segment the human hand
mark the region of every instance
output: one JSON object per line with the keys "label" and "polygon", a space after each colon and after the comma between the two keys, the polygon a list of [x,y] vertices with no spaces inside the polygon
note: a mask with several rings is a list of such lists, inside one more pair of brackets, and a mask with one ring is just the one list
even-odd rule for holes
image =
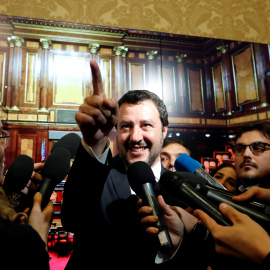
{"label": "human hand", "polygon": [[261,263],[262,261],[270,251],[270,239],[268,234],[259,224],[254,221],[248,216],[239,212],[231,206],[222,202],[219,207],[220,210],[223,215],[232,221],[233,225],[231,226],[224,226],[217,224],[217,222],[201,210],[196,209],[194,212],[194,216],[198,217],[211,233],[215,241],[215,248],[217,253],[229,255],[258,263]]}
{"label": "human hand", "polygon": [[80,106],[79,110],[76,114],[76,120],[82,132],[84,141],[91,147],[97,156],[101,155],[107,143],[109,133],[117,123],[118,118],[118,114],[119,108],[117,100],[113,98],[107,98],[104,92],[100,70],[96,62],[93,59],[90,63],[91,72],[92,72],[93,91],[93,95],[85,99],[84,103]]}
{"label": "human hand", "polygon": [[268,189],[262,188],[255,186],[253,187],[241,194],[233,197],[231,198],[235,201],[245,201],[250,199],[254,197],[261,200],[265,201],[270,202],[270,190]]}
{"label": "human hand", "polygon": [[52,216],[54,210],[52,201],[50,201],[43,211],[41,211],[41,207],[42,197],[41,193],[37,192],[34,197],[34,201],[32,210],[29,217],[29,222],[28,224],[32,226],[39,234],[42,239],[45,243],[47,248],[47,242],[49,229],[51,224]]}
{"label": "human hand", "polygon": [[[184,225],[178,212],[177,212],[170,208],[170,206],[166,204],[162,196],[158,196],[158,202],[165,222],[169,231],[170,236],[174,247],[177,248],[182,239],[184,232]],[[158,234],[159,230],[158,228],[154,227],[155,225],[154,224],[158,221],[158,217],[156,216],[151,215],[152,211],[152,208],[148,206],[143,206],[139,209],[138,213],[142,216],[141,220],[141,224],[145,226],[146,228],[146,232],[150,234]],[[140,200],[138,204],[141,205],[142,201]]]}

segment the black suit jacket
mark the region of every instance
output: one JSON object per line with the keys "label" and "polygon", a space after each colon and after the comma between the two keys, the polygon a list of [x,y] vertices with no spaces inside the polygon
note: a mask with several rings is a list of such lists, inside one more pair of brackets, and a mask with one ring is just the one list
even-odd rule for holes
{"label": "black suit jacket", "polygon": [[[114,266],[118,269],[123,269],[129,266],[144,266],[153,269],[161,267],[155,265],[154,260],[158,247],[157,237],[146,234],[144,230],[137,220],[138,218],[137,196],[131,194],[125,167],[118,155],[114,158],[109,154],[109,165],[104,165],[89,155],[85,150],[82,145],[80,145],[64,188],[62,211],[62,224],[68,230],[74,232],[74,247],[72,255],[66,269],[78,269],[79,264],[82,268],[89,263],[103,267],[110,267]],[[162,168],[162,174],[166,169]]]}

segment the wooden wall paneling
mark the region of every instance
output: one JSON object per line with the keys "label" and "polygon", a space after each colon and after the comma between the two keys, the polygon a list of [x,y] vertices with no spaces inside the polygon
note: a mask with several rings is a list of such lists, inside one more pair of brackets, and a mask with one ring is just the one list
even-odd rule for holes
{"label": "wooden wall paneling", "polygon": [[250,103],[255,102],[259,100],[258,92],[257,79],[255,63],[254,59],[253,46],[251,45],[243,50],[232,55],[232,64],[233,68],[234,82],[236,94],[236,101],[238,106],[244,105]]}
{"label": "wooden wall paneling", "polygon": [[52,83],[52,89],[49,90],[52,91],[52,97],[51,104],[49,103],[50,107],[69,106],[78,106],[82,104],[86,95],[88,87],[87,86],[86,75],[89,75],[90,69],[89,62],[87,59],[88,54],[75,52],[61,52],[55,51],[53,54],[52,68],[53,72]]}
{"label": "wooden wall paneling", "polygon": [[137,59],[133,59],[127,58],[127,63],[128,69],[127,67],[128,73],[128,89],[126,90],[141,90],[146,89],[146,64],[145,60]]}
{"label": "wooden wall paneling", "polygon": [[203,86],[202,69],[197,67],[188,67],[187,70],[187,76],[188,86],[189,96],[190,112],[200,113],[204,113],[205,112],[204,105],[204,96],[203,92],[204,92]]}
{"label": "wooden wall paneling", "polygon": [[40,57],[38,54],[38,49],[28,48],[24,48],[22,51],[22,65],[21,78],[20,99],[19,106],[22,107],[35,108],[39,108],[39,104],[40,82]]}
{"label": "wooden wall paneling", "polygon": [[35,134],[18,134],[17,142],[18,144],[18,148],[17,155],[21,155],[22,154],[30,156],[35,162],[37,157],[36,155],[37,139],[37,135]]}
{"label": "wooden wall paneling", "polygon": [[233,82],[233,72],[232,65],[231,56],[227,50],[226,51],[226,52],[221,54],[222,64],[222,73],[223,83],[225,95],[226,109],[226,113],[227,115],[231,115],[234,110],[236,109],[237,105],[235,91],[235,86]]}
{"label": "wooden wall paneling", "polygon": [[0,50],[0,105],[4,104],[4,100],[5,84],[6,72],[7,54],[5,51]]}
{"label": "wooden wall paneling", "polygon": [[180,116],[187,113],[188,109],[187,107],[188,101],[188,95],[186,79],[184,65],[182,58],[178,61],[177,68],[178,75],[177,73],[178,83],[178,92],[179,98],[177,102],[178,111],[178,115]]}
{"label": "wooden wall paneling", "polygon": [[163,61],[161,66],[161,63],[158,64],[159,75],[161,78],[162,94],[160,97],[164,102],[167,107],[168,112],[173,116],[178,115],[179,107],[178,102],[177,102],[179,97],[178,84],[178,77],[177,64],[173,62]]}
{"label": "wooden wall paneling", "polygon": [[9,146],[5,151],[5,164],[8,169],[9,167],[13,161],[18,155],[18,143],[17,139],[18,133],[19,133],[17,129],[9,129],[8,127],[8,131],[10,135],[10,141]]}
{"label": "wooden wall paneling", "polygon": [[266,84],[266,72],[265,74],[266,68],[266,59],[264,56],[264,45],[262,44],[253,44],[254,54],[254,59],[256,70],[257,80],[258,88],[258,92],[259,96],[260,106],[264,107],[268,105],[269,99],[269,92],[267,95]]}
{"label": "wooden wall paneling", "polygon": [[205,95],[206,103],[205,110],[207,115],[211,117],[216,113],[215,106],[215,98],[213,86],[212,67],[208,62],[209,61],[205,59],[205,63],[204,67],[205,71]]}
{"label": "wooden wall paneling", "polygon": [[113,69],[114,65],[114,57],[110,56],[108,56],[100,55],[100,67],[102,75],[103,83],[103,87],[106,97],[115,98],[116,98],[116,94],[113,86],[115,81],[115,69]]}
{"label": "wooden wall paneling", "polygon": [[223,79],[222,73],[223,75],[222,68],[222,63],[220,62],[218,63],[212,67],[212,71],[213,85],[214,93],[215,101],[214,99],[215,105],[215,111],[217,112],[222,111],[226,109],[225,95]]}

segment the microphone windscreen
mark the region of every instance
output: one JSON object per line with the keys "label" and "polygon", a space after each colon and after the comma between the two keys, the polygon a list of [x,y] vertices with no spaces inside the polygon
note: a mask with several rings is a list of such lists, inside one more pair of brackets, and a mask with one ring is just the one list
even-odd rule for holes
{"label": "microphone windscreen", "polygon": [[139,195],[140,191],[142,185],[146,183],[150,183],[154,185],[156,181],[155,182],[155,177],[151,168],[148,164],[142,161],[138,161],[129,165],[127,172],[128,180],[131,187],[134,192]]}
{"label": "microphone windscreen", "polygon": [[10,191],[17,193],[21,191],[27,184],[30,179],[32,174],[34,170],[34,162],[32,158],[26,155],[18,155],[11,164],[6,174],[4,183],[3,188]]}
{"label": "microphone windscreen", "polygon": [[186,171],[191,173],[195,173],[194,172],[197,168],[202,166],[199,162],[195,160],[185,153],[181,153],[175,161],[174,166],[177,172],[178,171]]}
{"label": "microphone windscreen", "polygon": [[57,184],[59,183],[66,177],[70,170],[70,163],[71,155],[69,151],[63,148],[56,148],[49,156],[46,160],[44,166],[41,171],[41,174],[43,178],[47,178],[51,179]]}
{"label": "microphone windscreen", "polygon": [[80,144],[81,138],[78,134],[74,133],[70,133],[64,136],[59,140],[55,143],[51,150],[51,154],[55,149],[59,148],[63,148],[69,151],[72,159],[76,154]]}

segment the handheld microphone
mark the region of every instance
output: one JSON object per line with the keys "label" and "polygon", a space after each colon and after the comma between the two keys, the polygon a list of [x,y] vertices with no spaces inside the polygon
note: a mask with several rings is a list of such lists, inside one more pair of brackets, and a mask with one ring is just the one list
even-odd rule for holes
{"label": "handheld microphone", "polygon": [[42,202],[41,207],[42,211],[47,205],[49,201],[55,187],[58,184],[66,177],[70,170],[70,163],[71,155],[69,151],[63,148],[57,148],[52,152],[46,160],[44,166],[41,171],[41,176],[42,174],[43,179],[39,186],[37,191],[41,193],[42,197]]}
{"label": "handheld microphone", "polygon": [[226,190],[226,189],[222,184],[217,181],[203,169],[201,163],[200,163],[184,153],[178,156],[178,157],[175,161],[174,166],[177,172],[178,171],[186,171],[195,174],[199,175],[206,179],[208,183],[215,186]]}
{"label": "handheld microphone", "polygon": [[[164,180],[159,184],[166,187],[167,182],[170,182],[174,185],[180,186],[183,184],[187,184],[191,186],[198,192],[202,195],[206,197],[213,203],[218,207],[220,203],[224,202],[232,206],[239,211],[247,215],[251,218],[257,222],[266,229],[269,230],[270,226],[270,216],[264,213],[255,210],[255,203],[251,205],[246,202],[234,202],[230,197],[237,195],[231,192],[216,188],[217,187],[212,188],[207,184],[202,183],[206,180],[199,176],[188,173],[178,172],[166,172],[164,175]],[[164,185],[163,181],[167,181]]]}
{"label": "handheld microphone", "polygon": [[231,222],[222,215],[217,206],[208,199],[202,195],[193,187],[188,183],[184,183],[178,180],[179,178],[174,172],[169,171],[162,174],[159,183],[161,190],[166,190],[166,192],[176,197],[180,197],[186,204],[194,209],[201,209],[211,217],[218,223],[225,226],[230,226]]}
{"label": "handheld microphone", "polygon": [[129,183],[131,187],[135,192],[142,200],[145,205],[150,206],[153,210],[153,215],[158,216],[158,221],[154,224],[159,230],[158,236],[160,245],[162,251],[170,253],[173,247],[173,245],[166,225],[157,200],[154,190],[154,185],[156,182],[155,177],[152,170],[148,164],[142,161],[138,161],[131,164],[128,168],[127,174]]}
{"label": "handheld microphone", "polygon": [[9,202],[14,208],[15,211],[18,212],[25,210],[29,206],[28,197],[27,195],[21,192],[25,187],[29,181],[31,177],[32,173],[34,169],[34,162],[32,158],[26,155],[18,155],[11,164],[6,174],[4,183],[3,188],[5,192]]}
{"label": "handheld microphone", "polygon": [[69,151],[72,159],[76,154],[81,141],[81,139],[79,135],[75,133],[68,133],[55,143],[51,150],[51,154],[55,149],[59,148],[63,148]]}

